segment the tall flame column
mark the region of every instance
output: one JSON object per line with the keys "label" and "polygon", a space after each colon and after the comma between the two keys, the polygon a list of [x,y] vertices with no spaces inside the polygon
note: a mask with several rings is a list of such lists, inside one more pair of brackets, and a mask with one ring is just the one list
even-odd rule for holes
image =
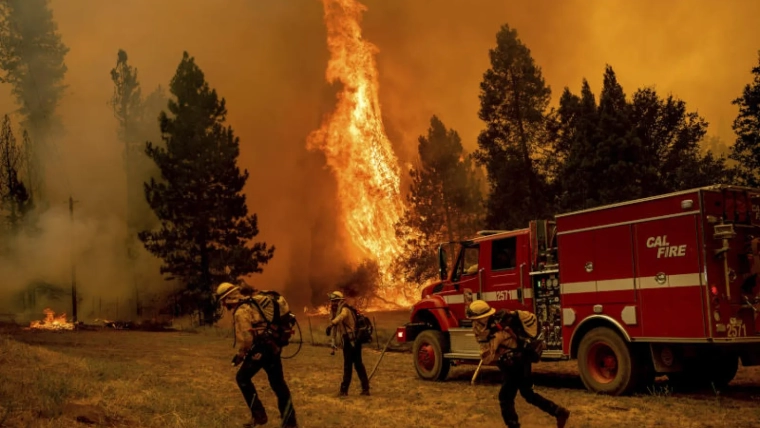
{"label": "tall flame column", "polygon": [[379,89],[377,69],[374,56],[378,48],[362,38],[360,19],[366,7],[355,0],[323,0],[324,18],[327,29],[327,40],[330,56],[325,77],[330,84],[339,81],[342,85],[334,112],[326,118],[320,129],[313,132],[307,140],[307,148],[321,150],[337,181],[338,199],[345,227],[353,243],[368,257],[376,259],[387,279],[388,268],[402,248],[393,228],[402,214],[403,207],[400,192],[400,175],[398,162],[384,128],[378,94]]}

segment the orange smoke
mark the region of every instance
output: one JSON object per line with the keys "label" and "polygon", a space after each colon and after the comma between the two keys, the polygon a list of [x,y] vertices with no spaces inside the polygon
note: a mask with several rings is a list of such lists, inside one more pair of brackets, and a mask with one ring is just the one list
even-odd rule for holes
{"label": "orange smoke", "polygon": [[401,244],[396,236],[394,226],[401,216],[403,209],[400,187],[400,172],[396,157],[384,128],[378,94],[379,89],[377,69],[374,56],[378,48],[362,38],[361,15],[367,8],[356,0],[322,0],[327,31],[327,41],[330,57],[325,77],[330,84],[339,81],[342,85],[334,112],[307,138],[307,147],[312,150],[318,149],[323,152],[337,182],[338,201],[343,222],[351,240],[360,252],[360,256],[376,259],[387,282],[392,280],[388,273],[392,261],[401,252]]}

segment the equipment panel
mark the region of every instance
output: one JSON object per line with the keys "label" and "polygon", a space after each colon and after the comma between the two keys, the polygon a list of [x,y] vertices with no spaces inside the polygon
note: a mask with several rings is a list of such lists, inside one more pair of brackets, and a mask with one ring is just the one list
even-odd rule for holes
{"label": "equipment panel", "polygon": [[540,332],[543,332],[547,347],[547,350],[562,350],[562,331],[559,277],[557,273],[535,275],[533,279],[535,299],[535,313],[540,325]]}

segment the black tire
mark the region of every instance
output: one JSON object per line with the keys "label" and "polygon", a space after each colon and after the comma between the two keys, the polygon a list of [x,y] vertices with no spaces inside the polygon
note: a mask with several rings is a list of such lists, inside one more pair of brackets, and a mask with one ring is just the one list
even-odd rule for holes
{"label": "black tire", "polygon": [[419,377],[426,380],[439,381],[445,380],[450,370],[451,362],[443,356],[449,345],[448,340],[442,332],[434,330],[425,330],[418,335],[413,344],[413,356],[415,368]]}
{"label": "black tire", "polygon": [[717,361],[711,364],[711,369],[709,370],[710,380],[716,388],[723,388],[729,385],[736,375],[739,367],[739,359],[738,355],[732,355],[723,355],[717,358]]}
{"label": "black tire", "polygon": [[591,330],[584,335],[579,345],[578,356],[578,365],[581,378],[586,388],[592,392],[616,396],[628,394],[637,387],[637,378],[638,366],[635,356],[626,342],[612,329],[605,327],[598,327]]}

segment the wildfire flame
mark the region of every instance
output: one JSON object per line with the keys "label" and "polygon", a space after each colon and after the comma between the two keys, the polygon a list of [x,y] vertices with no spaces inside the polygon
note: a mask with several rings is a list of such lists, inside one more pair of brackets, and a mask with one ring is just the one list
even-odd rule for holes
{"label": "wildfire flame", "polygon": [[59,330],[74,330],[74,324],[67,322],[66,314],[62,312],[59,316],[55,316],[55,312],[51,308],[47,308],[42,311],[45,315],[44,320],[36,320],[31,322],[29,328],[32,329]]}
{"label": "wildfire flame", "polygon": [[328,83],[341,82],[343,86],[338,96],[335,110],[307,140],[307,147],[312,150],[318,149],[324,152],[327,162],[336,177],[341,215],[350,238],[363,256],[376,259],[384,277],[385,286],[391,286],[393,280],[388,269],[401,251],[401,243],[395,233],[395,224],[402,215],[403,209],[400,187],[400,167],[384,128],[378,94],[378,74],[374,57],[377,47],[363,39],[360,23],[361,15],[367,8],[356,0],[322,0],[324,7],[324,19],[327,29],[327,42],[330,54],[326,75]]}

